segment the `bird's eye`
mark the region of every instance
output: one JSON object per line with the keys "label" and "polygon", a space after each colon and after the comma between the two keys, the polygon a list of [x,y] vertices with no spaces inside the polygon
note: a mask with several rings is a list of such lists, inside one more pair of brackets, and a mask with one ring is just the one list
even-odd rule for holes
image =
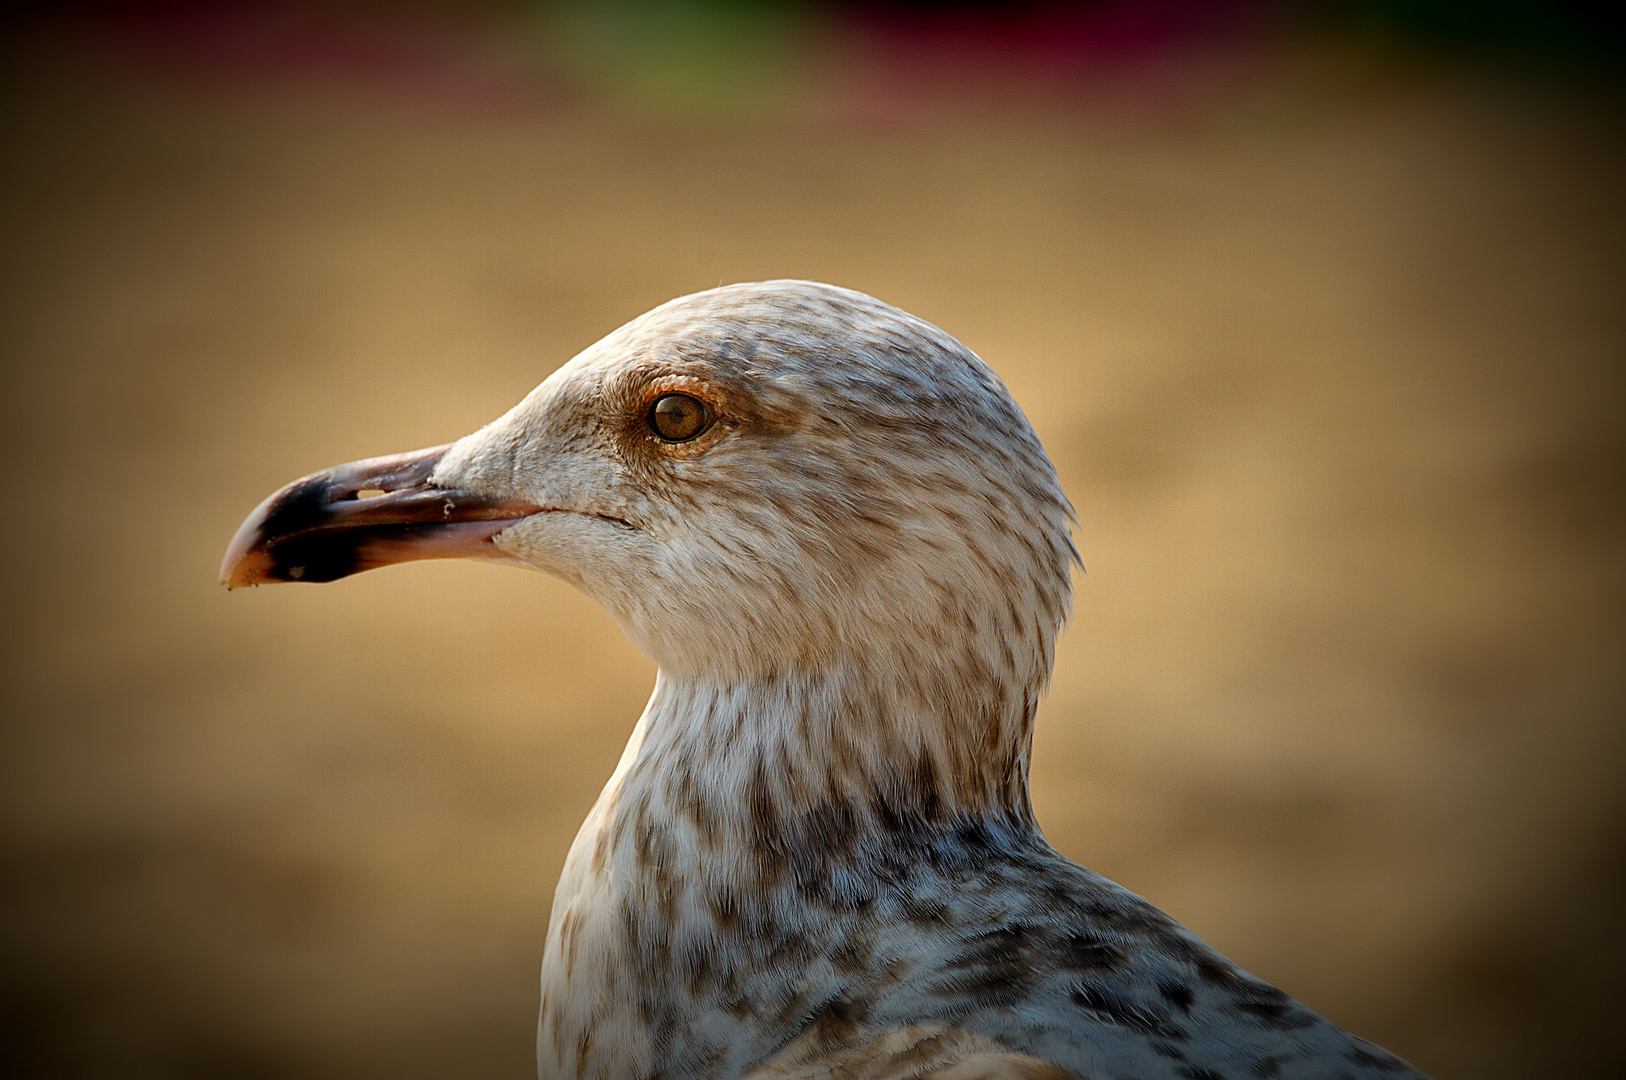
{"label": "bird's eye", "polygon": [[648,425],[660,438],[672,442],[688,441],[700,435],[712,425],[712,416],[703,402],[689,394],[676,393],[664,395],[656,400],[649,411]]}

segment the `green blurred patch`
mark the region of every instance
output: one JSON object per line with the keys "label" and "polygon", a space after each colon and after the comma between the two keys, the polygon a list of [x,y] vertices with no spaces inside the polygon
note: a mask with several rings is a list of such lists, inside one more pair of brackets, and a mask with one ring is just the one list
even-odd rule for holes
{"label": "green blurred patch", "polygon": [[547,49],[565,71],[618,104],[661,118],[771,118],[796,110],[812,94],[814,59],[823,29],[815,11],[802,5],[750,0],[609,0],[598,3],[573,3],[548,6],[540,16]]}

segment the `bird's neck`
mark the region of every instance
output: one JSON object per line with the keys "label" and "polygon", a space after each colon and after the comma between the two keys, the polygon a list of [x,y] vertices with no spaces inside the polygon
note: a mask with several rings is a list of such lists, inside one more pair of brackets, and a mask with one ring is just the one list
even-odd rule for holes
{"label": "bird's neck", "polygon": [[623,761],[615,809],[623,813],[668,812],[711,834],[713,841],[752,849],[764,842],[787,843],[799,824],[826,829],[833,815],[858,830],[934,825],[971,818],[998,817],[1012,824],[1031,822],[1028,774],[1036,691],[1000,686],[954,700],[923,700],[855,667],[729,683],[661,675]]}
{"label": "bird's neck", "polygon": [[[731,1013],[716,987],[690,995],[669,990],[701,984],[696,971],[727,972],[753,949],[826,932],[836,911],[859,910],[888,854],[954,844],[957,834],[1038,838],[1028,799],[1027,774],[1035,691],[935,703],[892,692],[852,671],[728,684],[662,674],[619,764],[571,849],[555,899],[544,966],[538,1053],[543,1076],[604,1078],[661,1073],[669,1066],[650,1017],[707,1045],[724,1061],[752,1061],[770,1048],[772,1031],[755,1032]],[[782,971],[770,964],[752,992],[771,997],[783,990],[774,979],[811,979],[797,964]]]}

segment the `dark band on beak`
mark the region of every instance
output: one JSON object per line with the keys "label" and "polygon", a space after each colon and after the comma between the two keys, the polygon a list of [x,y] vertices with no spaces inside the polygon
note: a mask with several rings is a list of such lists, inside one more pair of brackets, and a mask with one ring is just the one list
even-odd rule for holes
{"label": "dark band on beak", "polygon": [[517,520],[539,511],[539,506],[429,484],[428,479],[448,448],[441,446],[415,452],[355,462],[319,472],[296,481],[270,496],[244,521],[229,546],[221,570],[221,581],[229,587],[286,581],[327,582],[389,564],[420,559],[501,556],[490,539]]}

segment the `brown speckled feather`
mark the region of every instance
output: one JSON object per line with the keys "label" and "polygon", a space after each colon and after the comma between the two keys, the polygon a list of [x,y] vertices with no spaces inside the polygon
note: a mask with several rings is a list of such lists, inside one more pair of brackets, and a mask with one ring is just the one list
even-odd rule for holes
{"label": "brown speckled feather", "polygon": [[963,1031],[929,1026],[912,1026],[883,1033],[858,1045],[827,1048],[817,1040],[800,1039],[747,1076],[744,1080],[1076,1080],[1069,1074],[1029,1056],[1006,1050],[990,1041]]}

